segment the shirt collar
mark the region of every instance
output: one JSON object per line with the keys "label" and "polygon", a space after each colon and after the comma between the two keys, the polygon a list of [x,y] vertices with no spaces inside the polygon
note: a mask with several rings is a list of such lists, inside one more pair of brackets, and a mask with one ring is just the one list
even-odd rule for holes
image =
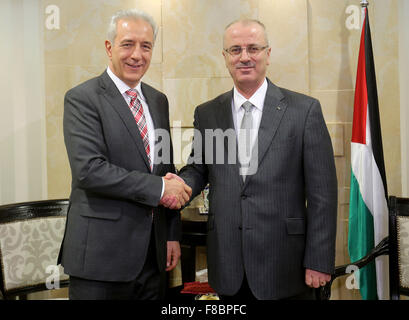
{"label": "shirt collar", "polygon": [[234,85],[233,94],[234,107],[236,111],[237,112],[238,112],[243,103],[247,101],[251,102],[257,109],[261,111],[263,110],[264,102],[268,86],[267,81],[265,78],[263,83],[252,96],[248,99],[247,99],[241,95],[238,91]]}
{"label": "shirt collar", "polygon": [[126,96],[126,91],[128,91],[130,89],[135,89],[138,93],[138,98],[146,102],[145,98],[142,92],[141,85],[141,81],[139,81],[136,87],[132,88],[131,88],[118,77],[116,76],[108,66],[107,69],[107,73],[114,83],[120,92],[123,96]]}

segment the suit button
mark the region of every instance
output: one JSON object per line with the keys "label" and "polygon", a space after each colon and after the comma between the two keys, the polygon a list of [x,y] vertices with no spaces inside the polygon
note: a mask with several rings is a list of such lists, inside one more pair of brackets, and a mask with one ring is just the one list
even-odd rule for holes
{"label": "suit button", "polygon": [[238,226],[240,227],[237,229],[242,230],[242,226]]}
{"label": "suit button", "polygon": [[242,200],[245,200],[247,197],[247,195],[242,194],[241,197]]}

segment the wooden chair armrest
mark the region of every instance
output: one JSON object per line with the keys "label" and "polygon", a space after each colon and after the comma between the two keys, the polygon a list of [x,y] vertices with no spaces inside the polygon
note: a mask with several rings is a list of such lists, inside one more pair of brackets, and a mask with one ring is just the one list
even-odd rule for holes
{"label": "wooden chair armrest", "polygon": [[348,274],[346,271],[349,266],[354,265],[360,269],[362,268],[374,260],[379,256],[389,254],[389,237],[385,237],[382,241],[365,256],[357,261],[356,262],[339,266],[336,267],[334,273],[331,277],[331,280],[323,287],[317,288],[317,300],[329,300],[331,295],[331,287],[334,280],[339,277]]}

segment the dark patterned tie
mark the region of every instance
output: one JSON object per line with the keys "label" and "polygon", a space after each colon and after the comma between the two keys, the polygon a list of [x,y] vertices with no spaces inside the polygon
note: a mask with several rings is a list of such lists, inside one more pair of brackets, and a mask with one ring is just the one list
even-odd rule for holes
{"label": "dark patterned tie", "polygon": [[152,166],[150,154],[149,136],[148,135],[147,125],[143,110],[143,106],[138,98],[138,94],[136,90],[132,89],[125,92],[131,99],[129,106],[134,117],[140,132],[148,159],[151,170],[152,170]]}

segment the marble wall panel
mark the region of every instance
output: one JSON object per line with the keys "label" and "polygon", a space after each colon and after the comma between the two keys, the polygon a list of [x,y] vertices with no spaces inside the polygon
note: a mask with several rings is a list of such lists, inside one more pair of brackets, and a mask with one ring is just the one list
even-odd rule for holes
{"label": "marble wall panel", "polygon": [[184,78],[224,77],[228,76],[224,63],[222,52],[222,39],[225,26],[234,20],[242,17],[257,18],[258,13],[256,0],[232,0],[226,1],[210,0],[206,1],[194,0],[167,0],[163,2],[163,46],[164,78],[169,79]]}
{"label": "marble wall panel", "polygon": [[336,157],[340,157],[344,156],[344,131],[343,124],[335,123],[328,123],[327,126],[331,139],[333,147],[334,155]]}
{"label": "marble wall panel", "polygon": [[160,91],[163,91],[162,67],[162,63],[151,63],[149,68],[148,70],[145,74],[142,79],[142,81],[146,83]]}
{"label": "marble wall panel", "polygon": [[176,169],[180,169],[186,165],[189,156],[191,151],[192,145],[192,140],[194,133],[193,128],[184,128],[179,125],[181,124],[175,122],[173,128],[171,128],[171,133],[173,146],[174,156],[174,161]]}
{"label": "marble wall panel", "polygon": [[[341,205],[349,205],[350,190],[350,186],[346,187],[339,186],[338,189],[338,204]],[[348,216],[345,216],[345,218],[348,218]]]}
{"label": "marble wall panel", "polygon": [[339,90],[354,89],[359,42],[360,34],[359,30],[351,30],[347,29],[345,23],[348,16],[345,9],[350,5],[359,5],[358,1],[350,0],[339,0],[330,2],[323,0],[308,0],[308,13],[309,31],[308,35],[310,58],[310,80],[311,90]]}
{"label": "marble wall panel", "polygon": [[338,187],[342,187],[349,186],[350,184],[350,177],[351,173],[350,164],[350,159],[345,157],[335,157],[335,161],[336,169],[337,173]]}
{"label": "marble wall panel", "polygon": [[311,95],[316,98],[320,101],[324,118],[326,122],[333,122],[352,123],[353,118],[354,98],[354,90],[312,90]]}
{"label": "marble wall panel", "polygon": [[282,1],[278,0],[259,0],[259,20],[265,24],[271,48],[270,63],[267,76],[279,86],[307,94],[309,93],[309,69],[308,30],[307,1],[303,0]]}
{"label": "marble wall panel", "polygon": [[[51,4],[57,6],[60,10],[60,30],[46,30],[45,35],[45,59],[47,64],[84,65],[100,65],[102,69],[107,64],[107,60],[104,43],[106,39],[106,32],[110,17],[117,11],[122,9],[133,8],[144,10],[150,14],[154,19],[159,27],[161,26],[161,0],[103,0],[99,1],[89,0],[74,0],[70,1],[58,0],[43,0],[43,7],[45,8]],[[154,53],[153,60],[154,64],[162,61],[161,51],[161,35],[159,34]]]}
{"label": "marble wall panel", "polygon": [[348,263],[349,263],[350,259],[349,258],[347,246],[348,246],[348,220],[344,219],[338,219],[337,226],[336,252],[336,265],[342,265]]}
{"label": "marble wall panel", "polygon": [[398,21],[398,1],[392,0],[387,2],[378,0],[372,8],[373,12],[370,18],[371,30],[378,90],[379,106],[381,122],[386,174],[388,183],[388,191],[390,195],[394,195],[401,194],[402,190],[401,185],[401,161],[400,118],[399,81],[398,50],[399,50],[398,41],[399,37],[397,19]]}
{"label": "marble wall panel", "polygon": [[214,78],[166,79],[163,80],[164,84],[163,91],[168,96],[170,108],[170,122],[172,127],[174,121],[180,121],[183,128],[184,127],[193,127],[193,120],[194,110],[198,105],[216,97],[221,94],[232,89],[233,85],[231,78],[227,77],[225,78]]}

